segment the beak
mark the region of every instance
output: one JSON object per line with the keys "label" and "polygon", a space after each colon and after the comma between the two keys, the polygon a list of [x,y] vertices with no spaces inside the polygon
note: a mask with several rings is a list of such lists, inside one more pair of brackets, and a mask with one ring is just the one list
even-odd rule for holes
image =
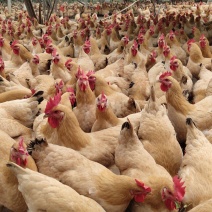
{"label": "beak", "polygon": [[104,108],[104,103],[101,103],[101,107]]}
{"label": "beak", "polygon": [[46,114],[42,117],[44,118],[48,118],[49,116],[49,114]]}

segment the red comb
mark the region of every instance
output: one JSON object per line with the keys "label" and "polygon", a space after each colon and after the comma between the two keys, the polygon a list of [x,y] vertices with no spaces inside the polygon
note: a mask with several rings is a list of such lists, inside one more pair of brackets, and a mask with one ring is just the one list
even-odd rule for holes
{"label": "red comb", "polygon": [[55,57],[58,53],[56,49],[54,47],[53,53],[52,51],[52,56]]}
{"label": "red comb", "polygon": [[39,56],[37,55],[35,55],[33,56],[39,60]]}
{"label": "red comb", "polygon": [[174,176],[173,179],[175,191],[175,197],[177,197],[178,201],[182,202],[180,201],[182,201],[185,194],[185,189],[184,182],[181,182],[181,180],[178,176]]}
{"label": "red comb", "polygon": [[44,40],[46,38],[50,36],[48,34],[44,34],[43,37]]}
{"label": "red comb", "polygon": [[134,40],[133,46],[136,48],[138,48],[138,44],[136,40]]}
{"label": "red comb", "polygon": [[107,96],[105,95],[103,91],[102,90],[101,98],[100,96],[101,101],[103,101],[107,100]]}
{"label": "red comb", "polygon": [[191,40],[187,41],[187,45],[188,45],[195,42],[195,40],[193,39],[189,39]]}
{"label": "red comb", "polygon": [[159,38],[160,39],[164,39],[165,38],[163,32]]}
{"label": "red comb", "polygon": [[56,94],[60,93],[63,88],[64,84],[65,83],[61,80],[60,82],[55,84],[56,92]]}
{"label": "red comb", "polygon": [[11,47],[13,48],[16,44],[20,43],[16,40],[12,42]]}
{"label": "red comb", "polygon": [[176,56],[172,56],[174,57],[171,57],[170,61],[173,61],[178,58]]}
{"label": "red comb", "polygon": [[84,46],[88,47],[92,47],[91,46],[90,40],[86,40]]}
{"label": "red comb", "polygon": [[159,78],[161,80],[164,78],[172,75],[171,72],[167,71],[167,72],[162,73]]}
{"label": "red comb", "polygon": [[154,58],[158,57],[157,56],[157,52],[154,50],[155,51],[151,51],[153,52],[151,53]]}
{"label": "red comb", "polygon": [[23,137],[21,137],[19,142],[18,149],[19,152],[24,153],[25,151],[23,144],[24,142]]}
{"label": "red comb", "polygon": [[80,76],[84,74],[83,70],[79,67],[81,66],[78,67],[78,72],[76,73],[76,77],[78,80]]}
{"label": "red comb", "polygon": [[86,74],[87,77],[89,77],[94,74],[95,74],[95,72],[91,70],[87,72],[89,73]]}
{"label": "red comb", "polygon": [[169,34],[172,35],[176,34],[171,30]]}
{"label": "red comb", "polygon": [[200,40],[204,39],[205,37],[203,33],[200,38]]}
{"label": "red comb", "polygon": [[67,90],[67,92],[74,93],[75,93],[75,92],[74,88],[70,87],[68,87]]}
{"label": "red comb", "polygon": [[66,68],[67,66],[71,61],[72,63],[72,59],[68,59],[65,64]]}
{"label": "red comb", "polygon": [[51,40],[48,40],[46,44],[46,46],[48,46],[53,43],[52,42]]}
{"label": "red comb", "polygon": [[55,107],[60,103],[61,99],[61,93],[60,92],[52,98],[50,98],[47,104],[44,112],[46,113],[44,114],[47,114],[51,112],[54,107]]}
{"label": "red comb", "polygon": [[140,192],[134,196],[135,201],[138,202],[144,202],[145,197],[150,191],[151,193],[151,188],[147,186],[143,185],[145,184],[141,182],[136,179],[135,180],[136,184],[144,190]]}

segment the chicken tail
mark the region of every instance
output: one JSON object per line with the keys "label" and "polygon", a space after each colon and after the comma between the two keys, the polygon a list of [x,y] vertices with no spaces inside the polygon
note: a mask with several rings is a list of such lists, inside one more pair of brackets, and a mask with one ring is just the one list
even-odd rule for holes
{"label": "chicken tail", "polygon": [[34,93],[32,97],[32,98],[35,97],[36,97],[36,101],[37,100],[39,104],[43,101],[43,96],[42,96],[44,92],[42,91],[38,91]]}
{"label": "chicken tail", "polygon": [[28,144],[27,149],[28,153],[31,155],[33,151],[35,151],[37,147],[40,147],[44,145],[44,146],[48,146],[48,145],[47,141],[43,139],[39,140],[40,139],[36,139],[32,141]]}

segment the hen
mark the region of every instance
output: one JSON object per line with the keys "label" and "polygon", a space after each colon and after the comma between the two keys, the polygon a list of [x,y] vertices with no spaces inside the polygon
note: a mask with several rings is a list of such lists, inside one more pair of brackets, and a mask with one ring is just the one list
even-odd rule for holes
{"label": "hen", "polygon": [[106,95],[105,95],[103,91],[103,93],[99,95],[96,99],[96,119],[92,127],[91,132],[99,131],[120,124],[121,120],[116,117],[116,116],[113,112],[112,108],[111,108],[109,100],[108,100]]}
{"label": "hen", "polygon": [[202,100],[206,97],[207,89],[209,85],[210,81],[212,78],[212,72],[210,70],[206,69],[204,65],[200,64],[201,68],[200,67],[199,79],[194,85],[193,91],[194,97],[194,102],[196,103]]}
{"label": "hen", "polygon": [[[210,152],[212,151],[212,147],[211,143],[207,140],[202,132],[198,130],[191,118],[187,118],[186,121],[187,127],[186,152],[183,158],[182,164],[179,173],[179,175],[185,183],[186,189],[186,193],[182,201],[191,207],[196,206],[204,201],[211,199],[212,188],[211,184],[212,180],[212,175],[210,174],[212,171],[211,165],[212,159],[210,156]],[[207,172],[204,171],[207,170]]]}
{"label": "hen", "polygon": [[26,149],[26,145],[24,143],[22,138],[19,142],[16,142],[12,139],[5,133],[1,131],[0,134],[1,141],[0,144],[0,178],[0,193],[1,191],[0,205],[2,205],[13,211],[20,212],[28,211],[27,210],[27,206],[23,197],[19,191],[18,190],[18,184],[17,180],[13,175],[11,171],[6,167],[6,163],[7,163],[9,159],[10,161],[14,162],[23,167],[27,167],[33,170],[37,171],[37,168],[35,164],[33,159],[29,155]]}
{"label": "hen", "polygon": [[212,125],[212,96],[208,96],[202,100],[193,105],[186,101],[183,95],[182,96],[182,91],[179,84],[175,79],[170,76],[172,74],[169,72],[165,72],[160,76],[161,88],[162,91],[166,92],[166,96],[168,109],[168,115],[175,129],[177,136],[178,141],[182,143],[186,142],[185,141],[186,135],[187,129],[186,131],[185,121],[188,116],[192,118],[195,122],[198,128],[201,130],[211,129]]}
{"label": "hen", "polygon": [[157,99],[156,101],[154,93],[154,89],[152,86],[151,90],[151,94],[150,99],[141,112],[141,120],[140,125],[138,131],[138,136],[143,144],[145,149],[150,153],[155,160],[157,164],[159,164],[165,168],[172,176],[176,175],[178,171],[182,161],[182,151],[178,142],[176,136],[174,129],[167,115],[166,108],[163,106],[158,104]]}
{"label": "hen", "polygon": [[[43,137],[47,138],[48,142],[68,147],[74,149],[78,151],[89,159],[100,163],[106,166],[114,165],[114,155],[115,147],[117,144],[117,139],[119,131],[119,126],[110,128],[99,132],[86,133],[80,128],[79,123],[71,108],[69,108],[63,105],[59,104],[61,98],[59,94],[54,97],[54,99],[50,99],[46,107],[45,111],[48,121],[42,128]],[[134,122],[138,124],[139,114],[134,114],[131,116]],[[96,147],[101,147],[97,151]]]}
{"label": "hen", "polygon": [[19,186],[17,187],[22,194],[30,211],[50,211],[55,212],[59,210],[64,212],[73,211],[91,212],[93,211],[100,212],[104,212],[105,210],[93,200],[86,197],[82,195],[79,195],[76,191],[69,187],[52,178],[31,170],[29,169],[24,169],[17,165],[11,162],[6,165],[13,173],[17,177]]}
{"label": "hen", "polygon": [[76,93],[76,99],[77,105],[73,110],[73,111],[77,118],[81,128],[82,128],[82,130],[86,132],[90,132],[93,125],[96,119],[95,114],[96,107],[95,102],[95,95],[90,88],[88,78],[85,73],[81,70],[80,71],[79,69],[80,73],[78,76],[77,86]]}
{"label": "hen", "polygon": [[145,184],[149,185],[151,189],[151,193],[147,196],[144,203],[140,204],[133,201],[131,207],[131,211],[145,211],[154,212],[161,211],[165,212],[172,211],[178,208],[181,204],[183,196],[185,192],[182,184],[178,184],[180,181],[176,176],[172,179],[171,175],[161,166],[157,164],[150,154],[145,150],[143,145],[139,140],[134,130],[132,125],[129,120],[123,124],[122,127],[119,138],[119,143],[116,148],[115,153],[115,162],[122,174],[127,175],[131,177],[136,177],[143,180]]}
{"label": "hen", "polygon": [[150,188],[145,185],[141,182],[130,177],[126,176],[122,176],[116,175],[109,170],[103,166],[95,162],[89,160],[79,153],[71,149],[64,147],[46,143],[44,140],[34,140],[28,147],[28,151],[32,153],[32,156],[35,160],[37,165],[40,172],[49,176],[55,178],[61,182],[71,187],[79,193],[93,199],[103,207],[106,211],[117,212],[124,211],[127,207],[131,199],[135,198],[135,200],[139,202],[143,202],[146,196],[150,192]]}
{"label": "hen", "polygon": [[211,70],[211,58],[204,58],[200,49],[198,45],[192,40],[191,40],[189,41],[188,42],[188,47],[189,57],[187,65],[187,67],[191,72],[193,76],[193,77],[198,78],[198,77],[200,70],[200,63],[202,63],[207,69]]}
{"label": "hen", "polygon": [[140,107],[139,105],[134,99],[130,98],[124,94],[113,90],[103,78],[93,74],[92,72],[89,76],[89,80],[90,86],[92,90],[95,90],[95,95],[97,96],[101,94],[103,92],[107,95],[108,99],[109,100],[114,113],[119,118],[125,117],[130,114],[135,113],[140,111]]}

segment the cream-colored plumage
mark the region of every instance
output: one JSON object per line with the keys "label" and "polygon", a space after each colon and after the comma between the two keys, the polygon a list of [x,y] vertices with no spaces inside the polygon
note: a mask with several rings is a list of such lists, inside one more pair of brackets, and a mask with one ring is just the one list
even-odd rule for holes
{"label": "cream-colored plumage", "polygon": [[196,206],[202,202],[210,199],[212,192],[212,169],[211,167],[212,159],[211,155],[212,147],[211,143],[207,140],[203,133],[198,129],[196,127],[192,119],[190,118],[186,119],[187,127],[186,152],[184,155],[180,170],[178,174],[182,179],[185,183],[186,188],[186,192],[184,197],[183,202],[187,204],[191,204],[191,208],[192,207]]}
{"label": "cream-colored plumage", "polygon": [[151,91],[151,97],[149,101],[144,108],[141,113],[141,119],[140,126],[138,130],[138,136],[143,144],[145,149],[152,155],[156,162],[164,167],[172,176],[176,175],[178,171],[181,164],[182,158],[182,151],[178,142],[176,138],[176,134],[172,125],[167,115],[166,108],[158,104],[154,94],[154,89],[152,86]]}
{"label": "cream-colored plumage", "polygon": [[207,212],[212,211],[212,199],[206,201],[202,203],[201,203],[197,206],[190,210],[188,211],[191,212]]}
{"label": "cream-colored plumage", "polygon": [[200,101],[206,97],[206,94],[207,90],[210,80],[212,80],[212,72],[210,70],[206,69],[204,65],[203,64],[200,70],[199,77],[200,78],[194,85],[193,91],[194,95],[194,102],[196,103]]}
{"label": "cream-colored plumage", "polygon": [[123,124],[118,141],[119,141],[115,151],[115,163],[118,167],[122,175],[126,175],[131,177],[135,177],[139,179],[142,179],[144,183],[151,187],[151,192],[146,198],[145,203],[139,204],[133,201],[133,204],[131,204],[131,211],[140,212],[138,211],[159,212],[157,211],[163,212],[167,212],[169,211],[162,200],[161,192],[164,187],[168,188],[172,192],[174,193],[173,182],[171,176],[165,168],[157,164],[152,156],[145,150],[143,145],[138,138],[133,126],[130,122],[129,120]]}
{"label": "cream-colored plumage", "polygon": [[93,200],[86,197],[78,194],[75,190],[70,187],[65,185],[54,179],[45,175],[33,171],[29,169],[24,169],[11,162],[6,165],[12,170],[16,176],[18,180],[19,186],[18,188],[24,197],[29,211],[33,212],[40,211],[48,211],[55,212],[60,211],[67,212],[72,211],[87,212],[101,212],[105,211],[100,205]]}
{"label": "cream-colored plumage", "polygon": [[109,170],[105,167],[98,163],[89,160],[82,155],[76,151],[69,148],[51,144],[47,144],[44,140],[38,141],[38,140],[31,143],[28,149],[31,153],[32,150],[32,156],[35,160],[37,165],[40,172],[54,178],[76,190],[79,194],[84,195],[95,200],[107,211],[113,212],[117,212],[124,211],[132,198],[134,197],[133,192],[134,190],[142,192],[143,189],[138,186],[135,182],[135,179],[125,176],[116,175]]}

